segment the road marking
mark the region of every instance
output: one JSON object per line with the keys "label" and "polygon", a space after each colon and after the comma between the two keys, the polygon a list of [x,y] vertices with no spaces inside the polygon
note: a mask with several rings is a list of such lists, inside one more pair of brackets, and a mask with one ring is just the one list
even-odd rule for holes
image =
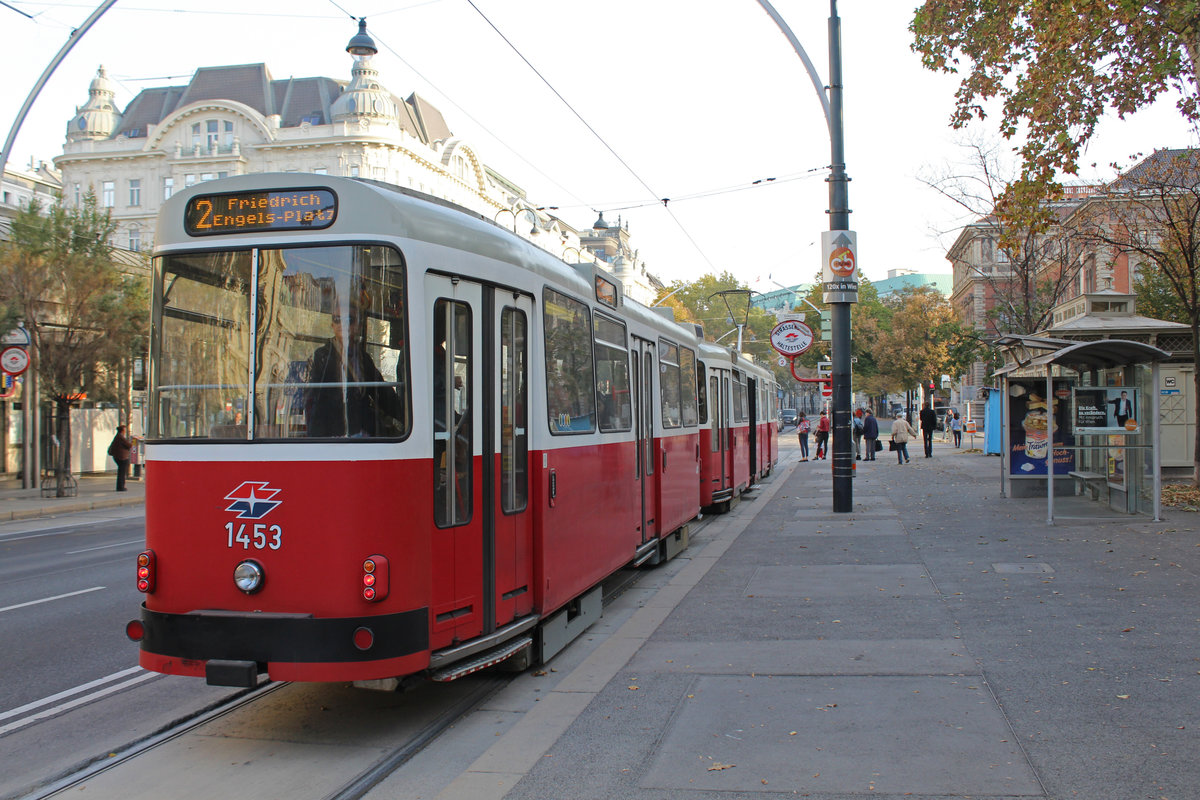
{"label": "road marking", "polygon": [[141,545],[144,543],[144,539],[139,539],[126,542],[88,548],[78,550],[68,551],[64,554],[70,555],[89,552],[112,548],[119,547],[124,547],[130,545]]}
{"label": "road marking", "polygon": [[0,608],[0,613],[61,599],[107,589],[103,586],[99,586],[46,598],[27,602]]}
{"label": "road marking", "polygon": [[0,721],[9,718],[88,690],[95,687],[117,680],[142,671],[141,666],[135,666],[63,691],[0,714]]}
{"label": "road marking", "polygon": [[[38,721],[52,717],[71,709],[94,701],[106,696],[154,678],[160,677],[158,673],[146,671],[144,673],[125,681],[50,708],[0,727],[0,737]],[[29,707],[36,707],[53,701],[53,697],[6,713],[1,718],[14,715]],[[74,690],[70,690],[60,695],[73,693],[92,684],[86,684]],[[100,679],[101,683],[116,676],[109,676],[109,679]],[[115,675],[128,674],[127,671]],[[141,667],[137,667],[133,670],[141,670]]]}

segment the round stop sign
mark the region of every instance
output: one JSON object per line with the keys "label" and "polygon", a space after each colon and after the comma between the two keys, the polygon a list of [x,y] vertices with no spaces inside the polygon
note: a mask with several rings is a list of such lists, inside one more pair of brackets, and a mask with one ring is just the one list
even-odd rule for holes
{"label": "round stop sign", "polygon": [[821,384],[821,394],[822,398],[828,399],[832,397],[833,392],[831,383],[826,382]]}

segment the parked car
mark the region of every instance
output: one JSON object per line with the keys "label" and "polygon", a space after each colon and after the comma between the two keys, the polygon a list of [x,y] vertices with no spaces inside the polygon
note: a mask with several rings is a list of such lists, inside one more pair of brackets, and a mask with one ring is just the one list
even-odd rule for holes
{"label": "parked car", "polygon": [[784,426],[795,425],[798,418],[798,413],[796,409],[784,408],[786,409],[781,409],[780,416],[782,422]]}

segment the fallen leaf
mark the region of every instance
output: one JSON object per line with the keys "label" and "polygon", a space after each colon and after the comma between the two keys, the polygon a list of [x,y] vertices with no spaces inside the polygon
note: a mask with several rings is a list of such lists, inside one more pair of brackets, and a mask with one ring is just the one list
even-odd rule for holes
{"label": "fallen leaf", "polygon": [[709,766],[707,771],[718,771],[732,768],[736,766],[735,764],[727,764],[716,762],[713,765]]}

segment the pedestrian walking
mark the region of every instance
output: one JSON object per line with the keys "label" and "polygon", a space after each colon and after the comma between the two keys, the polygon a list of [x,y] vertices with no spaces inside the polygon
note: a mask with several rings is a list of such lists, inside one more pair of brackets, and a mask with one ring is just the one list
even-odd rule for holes
{"label": "pedestrian walking", "polygon": [[856,460],[862,460],[862,454],[861,447],[863,436],[863,410],[860,408],[855,410],[852,420],[852,436],[854,444],[855,454]]}
{"label": "pedestrian walking", "polygon": [[925,457],[929,458],[933,457],[933,436],[937,426],[937,415],[929,403],[926,403],[921,410],[919,416],[920,428],[924,446]]}
{"label": "pedestrian walking", "polygon": [[126,438],[126,426],[120,424],[108,449],[108,454],[113,458],[117,465],[116,491],[121,492],[127,491],[125,484],[127,479],[132,447],[132,442]]}
{"label": "pedestrian walking", "polygon": [[954,411],[949,426],[953,436],[954,444],[955,449],[961,447],[962,431],[962,421],[957,411]]}
{"label": "pedestrian walking", "polygon": [[863,416],[863,437],[865,448],[865,453],[864,460],[871,461],[876,461],[877,444],[879,432],[878,427],[878,422],[869,409],[865,409]]}
{"label": "pedestrian walking", "polygon": [[816,431],[816,438],[817,446],[815,459],[826,459],[828,442],[830,430],[830,422],[829,417],[825,410],[821,410]]}
{"label": "pedestrian walking", "polygon": [[799,413],[797,421],[797,429],[798,437],[801,453],[801,461],[809,461],[809,437],[811,426],[804,413]]}
{"label": "pedestrian walking", "polygon": [[918,434],[901,414],[895,420],[892,425],[891,440],[893,444],[893,449],[897,452],[898,463],[902,464],[909,463],[910,460],[906,443]]}

